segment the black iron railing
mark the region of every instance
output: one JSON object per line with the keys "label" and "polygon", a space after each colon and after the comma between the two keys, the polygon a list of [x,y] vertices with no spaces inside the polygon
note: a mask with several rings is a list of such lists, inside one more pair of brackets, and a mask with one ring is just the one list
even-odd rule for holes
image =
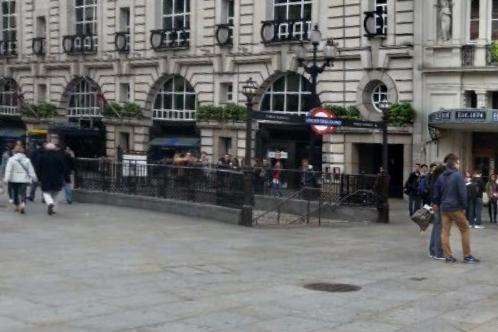
{"label": "black iron railing", "polygon": [[0,41],[0,58],[14,57],[17,56],[17,41],[15,40],[2,40],[4,41]]}
{"label": "black iron railing", "polygon": [[228,24],[219,24],[216,26],[216,30],[215,34],[217,42],[219,46],[224,47],[233,46],[233,36],[234,28],[233,24],[226,23]]}
{"label": "black iron railing", "polygon": [[63,37],[63,49],[66,54],[71,55],[80,55],[93,54],[97,52],[97,36],[93,34],[76,34],[74,35],[67,35]]}
{"label": "black iron railing", "polygon": [[79,189],[128,194],[212,204],[222,206],[238,208],[242,207],[244,195],[244,181],[242,172],[227,170],[196,167],[185,167],[127,162],[120,162],[104,159],[78,159],[76,163],[76,185]]}
{"label": "black iron railing", "polygon": [[160,29],[158,30],[152,30],[150,38],[151,47],[156,51],[165,51],[169,49],[182,48],[189,48],[190,31],[184,29],[174,30],[168,30]]}
{"label": "black iron railing", "polygon": [[254,189],[256,194],[283,197],[293,196],[295,192],[300,191],[304,188],[313,188],[319,191],[313,190],[315,192],[320,192],[327,196],[329,200],[336,200],[361,190],[374,190],[375,184],[377,179],[377,175],[364,175],[336,174],[321,172],[310,171],[306,172],[299,170],[288,169],[278,170],[267,168],[260,168],[256,167],[254,173]]}
{"label": "black iron railing", "polygon": [[32,51],[34,55],[39,56],[44,56],[46,52],[45,47],[46,49],[45,41],[47,40],[43,37],[37,37],[32,39]]}
{"label": "black iron railing", "polygon": [[116,51],[117,51],[122,54],[126,54],[129,53],[130,49],[130,33],[125,31],[126,32],[116,32],[114,42]]}
{"label": "black iron railing", "polygon": [[365,36],[369,38],[378,37],[386,37],[387,33],[387,8],[380,6],[379,5],[375,11],[368,11],[364,12],[364,26]]}
{"label": "black iron railing", "polygon": [[312,27],[311,20],[302,19],[300,20],[282,20],[262,21],[261,32],[261,36],[263,43],[267,44],[272,43],[283,42],[302,41],[309,40]]}
{"label": "black iron railing", "polygon": [[474,45],[468,44],[470,45],[463,45],[461,49],[462,65],[464,67],[469,67],[474,66],[475,50],[475,45]]}

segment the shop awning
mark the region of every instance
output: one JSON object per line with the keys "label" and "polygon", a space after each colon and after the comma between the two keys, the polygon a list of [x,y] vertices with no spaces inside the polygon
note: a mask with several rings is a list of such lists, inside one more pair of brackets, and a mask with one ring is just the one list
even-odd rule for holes
{"label": "shop awning", "polygon": [[68,124],[60,124],[62,125],[51,126],[49,130],[51,132],[57,133],[58,135],[62,135],[68,137],[97,137],[101,135],[101,131],[95,128],[82,128],[76,125]]}
{"label": "shop awning", "polygon": [[0,128],[0,137],[7,138],[20,138],[23,136],[25,136],[26,132],[24,129],[20,128]]}
{"label": "shop awning", "polygon": [[467,108],[461,109],[443,109],[429,114],[428,121],[429,126],[441,129],[447,129],[467,131],[490,131],[494,132],[498,131],[498,110],[482,108],[479,109]]}
{"label": "shop awning", "polygon": [[166,147],[173,148],[196,148],[200,146],[200,139],[198,138],[175,137],[174,137],[171,137],[167,138],[156,138],[149,142],[150,146]]}

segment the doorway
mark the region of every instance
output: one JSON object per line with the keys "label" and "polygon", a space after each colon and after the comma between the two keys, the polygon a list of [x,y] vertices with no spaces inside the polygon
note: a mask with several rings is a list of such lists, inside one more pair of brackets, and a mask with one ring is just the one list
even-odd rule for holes
{"label": "doorway", "polygon": [[256,156],[260,158],[265,158],[272,159],[272,155],[279,155],[282,159],[283,167],[289,169],[299,169],[302,159],[307,159],[310,155],[310,141],[313,136],[313,165],[315,170],[321,170],[322,164],[322,138],[314,135],[310,129],[302,125],[280,124],[260,124],[260,128],[257,133],[256,138]]}
{"label": "doorway", "polygon": [[[388,160],[389,174],[391,179],[390,184],[390,197],[399,198],[403,198],[403,179],[404,157],[404,146],[401,144],[397,144],[388,146]],[[356,144],[358,156],[358,169],[360,174],[378,174],[382,164],[382,144]]]}

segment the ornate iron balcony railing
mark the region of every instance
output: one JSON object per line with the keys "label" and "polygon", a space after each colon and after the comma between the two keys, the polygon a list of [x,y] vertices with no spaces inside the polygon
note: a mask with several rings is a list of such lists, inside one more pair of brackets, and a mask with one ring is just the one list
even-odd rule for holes
{"label": "ornate iron balcony railing", "polygon": [[17,56],[17,41],[15,40],[2,40],[4,41],[0,41],[0,58],[14,57]]}
{"label": "ornate iron balcony railing", "polygon": [[46,47],[46,39],[43,37],[37,37],[32,39],[32,51],[34,55],[39,56],[44,56],[46,51],[45,49]]}
{"label": "ornate iron balcony railing", "polygon": [[262,21],[261,32],[261,36],[263,43],[267,44],[274,43],[283,42],[302,41],[309,40],[310,34],[312,30],[312,25],[311,20],[302,19],[300,20],[284,20]]}
{"label": "ornate iron balcony railing", "polygon": [[116,51],[117,51],[122,54],[125,54],[129,53],[130,49],[130,33],[128,32],[116,32],[114,42]]}
{"label": "ornate iron balcony railing", "polygon": [[150,38],[151,47],[156,51],[165,51],[169,49],[188,48],[189,44],[190,31],[182,29],[183,30],[167,30],[159,29],[157,30],[152,30]]}
{"label": "ornate iron balcony railing", "polygon": [[461,49],[462,65],[464,67],[469,67],[474,66],[475,52],[475,45],[463,45]]}
{"label": "ornate iron balcony railing", "polygon": [[93,34],[76,34],[74,35],[67,35],[63,37],[63,48],[65,53],[69,55],[82,55],[93,54],[97,52],[97,36]]}

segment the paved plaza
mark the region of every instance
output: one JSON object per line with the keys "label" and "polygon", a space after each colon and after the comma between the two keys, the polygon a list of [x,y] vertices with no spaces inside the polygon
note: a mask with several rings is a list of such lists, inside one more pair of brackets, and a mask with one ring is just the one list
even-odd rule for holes
{"label": "paved plaza", "polygon": [[[266,228],[245,228],[214,222],[138,210],[79,204],[63,205],[56,216],[49,218],[41,205],[31,205],[26,216],[14,215],[4,207],[0,207],[0,331],[137,331],[333,331],[368,332],[411,331],[498,331],[498,229],[472,230],[473,250],[483,261],[481,265],[447,264],[431,260],[426,253],[427,241],[405,217],[398,202],[392,225],[370,225],[362,223],[322,227]],[[363,287],[359,291],[348,293],[330,293],[307,290],[302,286],[311,282],[349,283]],[[457,235],[453,241],[456,256],[462,258]]]}

